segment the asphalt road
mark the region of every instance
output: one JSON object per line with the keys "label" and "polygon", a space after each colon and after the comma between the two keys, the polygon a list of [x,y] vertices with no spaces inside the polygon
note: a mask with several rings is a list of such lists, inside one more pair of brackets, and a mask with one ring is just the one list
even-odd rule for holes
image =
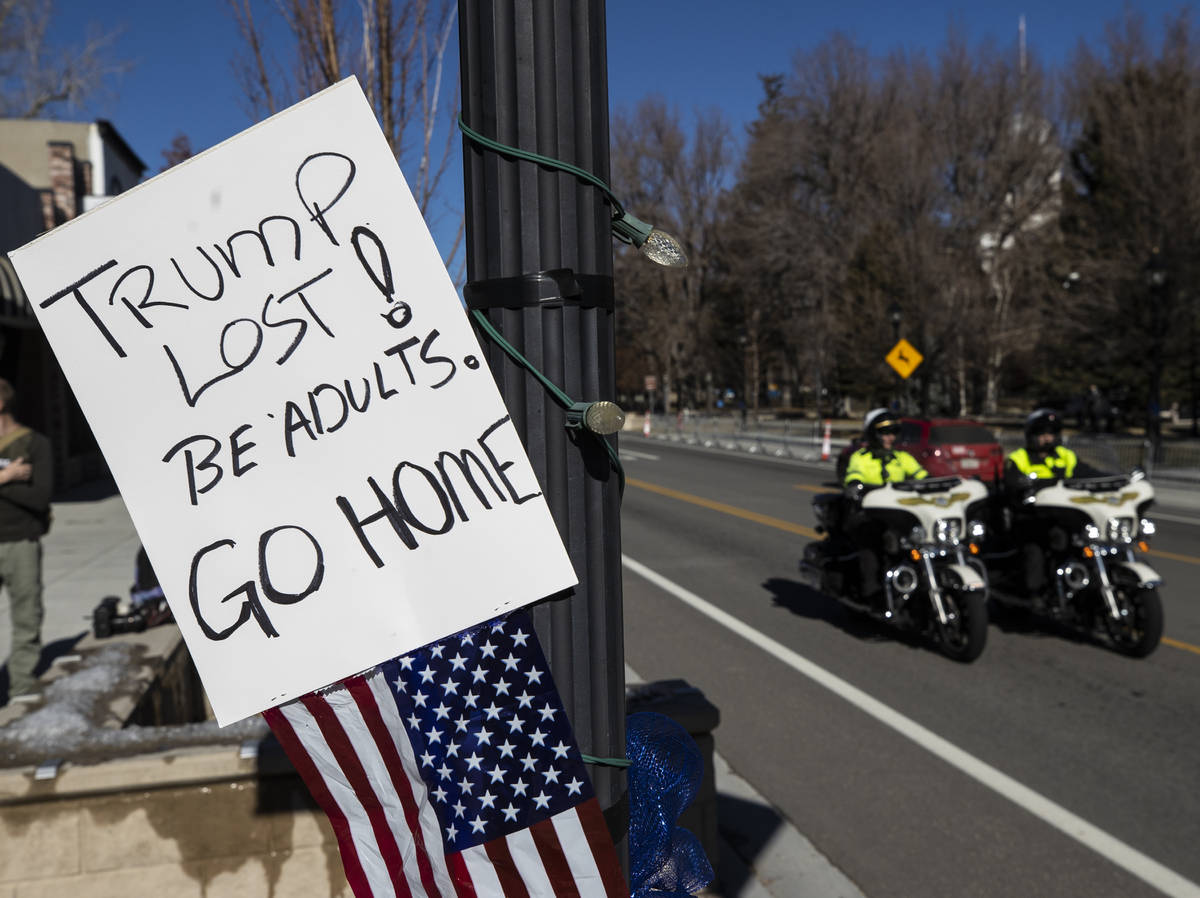
{"label": "asphalt road", "polygon": [[[1200,504],[1164,508],[1151,562],[1164,575],[1165,643],[1146,660],[1127,659],[1096,643],[1047,627],[990,625],[986,651],[973,665],[954,664],[920,641],[856,623],[836,602],[799,584],[796,568],[804,543],[812,537],[811,495],[832,477],[832,468],[687,447],[622,435],[621,452],[628,479],[622,512],[623,553],[636,563],[624,576],[626,661],[646,679],[685,678],[721,709],[716,750],[871,898],[889,896],[1200,895],[1200,613],[1193,588],[1200,576]],[[652,583],[637,564],[664,579]]]}

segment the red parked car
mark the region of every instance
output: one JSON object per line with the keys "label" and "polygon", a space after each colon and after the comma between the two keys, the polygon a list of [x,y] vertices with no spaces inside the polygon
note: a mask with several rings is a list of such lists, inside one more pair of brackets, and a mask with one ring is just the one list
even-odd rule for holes
{"label": "red parked car", "polygon": [[[963,419],[924,419],[900,418],[900,429],[895,448],[909,452],[933,476],[957,475],[964,477],[976,477],[985,482],[991,482],[1002,476],[1004,453],[993,432],[980,423]],[[840,452],[836,464],[838,480],[843,480],[850,455],[865,444],[861,438],[856,438]]]}

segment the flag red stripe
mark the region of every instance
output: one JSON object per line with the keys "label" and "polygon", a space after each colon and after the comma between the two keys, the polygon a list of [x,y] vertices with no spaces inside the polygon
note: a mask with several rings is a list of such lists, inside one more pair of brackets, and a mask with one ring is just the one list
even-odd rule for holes
{"label": "flag red stripe", "polygon": [[428,896],[438,896],[442,894],[436,882],[430,861],[419,816],[419,812],[411,790],[411,784],[404,772],[402,760],[376,702],[374,694],[364,679],[355,678],[345,683],[354,699],[389,771],[394,789],[402,805],[407,827],[413,838],[416,846],[416,858],[421,880]]}
{"label": "flag red stripe", "polygon": [[458,898],[476,898],[476,893],[471,875],[461,852],[454,852],[447,855],[447,862],[452,879],[455,885]]}
{"label": "flag red stripe", "polygon": [[387,822],[385,813],[358,757],[352,743],[334,712],[319,695],[311,693],[299,699],[313,716],[343,773],[366,812],[382,859],[397,894],[405,898],[412,898],[411,891],[403,874],[401,853]]}
{"label": "flag red stripe", "polygon": [[552,819],[545,819],[531,826],[529,830],[543,866],[553,888],[556,898],[581,898],[574,877],[565,856]]}
{"label": "flag red stripe", "polygon": [[606,894],[610,898],[628,898],[629,888],[622,876],[615,848],[607,825],[597,799],[592,798],[575,807],[603,882]]}
{"label": "flag red stripe", "polygon": [[345,874],[348,882],[356,898],[372,898],[372,891],[358,856],[348,821],[327,787],[324,780],[289,722],[277,707],[262,712],[264,717],[313,797],[325,812],[337,839]]}
{"label": "flag red stripe", "polygon": [[516,867],[504,838],[498,838],[487,842],[483,846],[489,859],[492,863],[493,869],[500,882],[505,898],[530,898],[529,893],[524,884],[523,878]]}

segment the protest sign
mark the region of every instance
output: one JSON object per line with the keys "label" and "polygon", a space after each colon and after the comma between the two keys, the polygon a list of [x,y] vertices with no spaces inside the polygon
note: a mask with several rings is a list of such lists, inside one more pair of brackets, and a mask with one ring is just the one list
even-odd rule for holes
{"label": "protest sign", "polygon": [[576,583],[570,562],[464,311],[412,197],[357,82],[350,78],[73,220],[10,255],[40,322],[103,450],[195,661],[220,724],[230,723]]}

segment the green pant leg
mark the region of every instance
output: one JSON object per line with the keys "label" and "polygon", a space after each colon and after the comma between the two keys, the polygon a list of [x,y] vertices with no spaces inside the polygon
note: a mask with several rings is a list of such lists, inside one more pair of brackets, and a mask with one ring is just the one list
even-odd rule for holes
{"label": "green pant leg", "polygon": [[11,696],[33,691],[36,686],[34,671],[40,658],[41,648],[41,628],[44,614],[42,599],[42,548],[40,542],[35,540],[0,543],[0,575],[9,594],[12,628],[12,646],[8,664]]}

